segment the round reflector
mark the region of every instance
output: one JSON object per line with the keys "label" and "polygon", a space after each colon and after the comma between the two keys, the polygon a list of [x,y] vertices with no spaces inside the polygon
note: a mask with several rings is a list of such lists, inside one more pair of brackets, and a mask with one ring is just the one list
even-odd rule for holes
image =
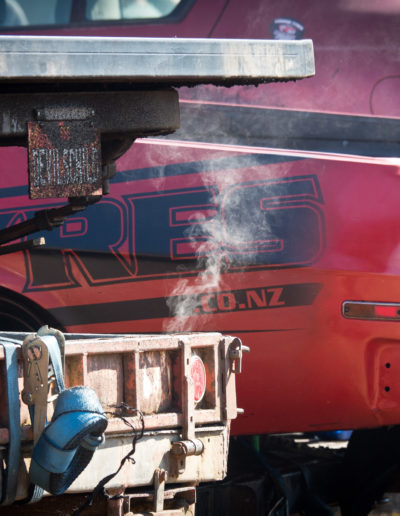
{"label": "round reflector", "polygon": [[203,398],[205,393],[206,387],[206,373],[204,364],[201,358],[197,355],[192,355],[191,360],[191,377],[193,381],[194,385],[194,399],[195,403],[200,402]]}

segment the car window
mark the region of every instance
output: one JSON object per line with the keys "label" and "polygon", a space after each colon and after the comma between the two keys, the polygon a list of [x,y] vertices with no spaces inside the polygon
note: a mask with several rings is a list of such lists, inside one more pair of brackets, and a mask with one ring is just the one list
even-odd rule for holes
{"label": "car window", "polygon": [[72,23],[89,24],[99,22],[115,21],[158,20],[165,18],[172,14],[179,5],[188,0],[42,0],[38,1],[26,0],[0,0],[0,26],[5,27],[56,25],[66,25]]}
{"label": "car window", "polygon": [[121,20],[144,19],[155,19],[167,16],[177,7],[179,0],[86,0],[86,20]]}

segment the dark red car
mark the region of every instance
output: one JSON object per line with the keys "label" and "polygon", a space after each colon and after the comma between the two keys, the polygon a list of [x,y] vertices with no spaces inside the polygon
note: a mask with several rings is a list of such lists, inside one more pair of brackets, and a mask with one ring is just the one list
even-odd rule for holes
{"label": "dark red car", "polygon": [[[1,33],[118,36],[310,39],[314,40],[317,77],[299,82],[225,88],[209,86],[181,89],[181,129],[170,137],[142,139],[118,161],[118,170],[107,197],[47,235],[45,248],[0,256],[1,292],[1,329],[35,329],[46,321],[72,332],[147,332],[215,330],[239,336],[251,348],[238,387],[239,406],[245,407],[245,414],[235,422],[235,433],[289,432],[368,427],[398,423],[400,416],[400,215],[400,8],[396,0],[269,0],[106,0],[1,0],[0,7]],[[44,202],[30,201],[27,195],[27,154],[25,148],[1,148],[0,228],[28,219]],[[62,204],[56,199],[46,207]]]}

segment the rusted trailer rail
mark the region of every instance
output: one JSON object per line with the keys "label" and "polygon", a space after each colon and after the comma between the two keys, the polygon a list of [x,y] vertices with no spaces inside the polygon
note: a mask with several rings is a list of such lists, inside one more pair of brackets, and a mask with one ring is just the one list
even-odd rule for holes
{"label": "rusted trailer rail", "polygon": [[[117,475],[107,485],[108,489],[124,490],[140,486],[149,486],[154,491],[154,480],[161,471],[168,484],[186,483],[192,486],[198,482],[222,479],[226,476],[230,420],[237,416],[234,375],[240,370],[242,347],[239,339],[215,333],[129,336],[68,335],[65,344],[65,382],[67,388],[82,385],[93,388],[109,418],[105,441],[95,453],[90,464],[69,488],[68,493],[91,492],[102,478],[118,469],[121,460],[129,451],[132,445],[132,428],[140,429],[140,417],[144,424],[144,433],[136,444],[135,463],[128,461]],[[25,459],[28,463],[32,445],[32,430],[27,406],[21,402],[22,441]],[[0,445],[8,444],[7,414],[4,409],[0,414]],[[27,498],[28,482],[19,484],[17,499]],[[2,408],[7,406],[6,392],[3,388],[0,396]],[[22,363],[19,368],[20,393],[23,389]],[[4,370],[4,352],[0,350],[1,366]],[[8,334],[14,338],[21,339],[25,334]],[[50,419],[52,403],[48,403]],[[124,420],[119,419],[118,414],[124,415]],[[139,498],[130,494],[133,500]],[[142,493],[144,498],[151,497]]]}

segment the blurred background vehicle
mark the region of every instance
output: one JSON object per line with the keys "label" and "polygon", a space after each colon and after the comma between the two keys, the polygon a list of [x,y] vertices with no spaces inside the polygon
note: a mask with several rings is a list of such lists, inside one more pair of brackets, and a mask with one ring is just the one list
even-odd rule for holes
{"label": "blurred background vehicle", "polygon": [[[46,248],[0,257],[2,328],[34,329],[44,320],[68,331],[108,332],[219,331],[239,336],[252,350],[238,384],[238,401],[246,413],[233,424],[233,434],[255,435],[288,432],[311,432],[383,427],[400,423],[399,341],[400,301],[400,227],[398,222],[400,131],[400,74],[399,70],[400,6],[395,0],[248,1],[232,0],[123,1],[89,0],[3,0],[0,4],[1,34],[6,34],[293,39],[312,38],[315,47],[316,77],[302,82],[222,89],[212,85],[180,89],[182,128],[171,136],[141,140],[121,158],[108,197],[48,235]],[[10,180],[0,191],[2,228],[28,218],[41,203],[26,197],[26,149],[1,149],[1,174]],[[105,214],[110,222],[106,229],[98,224]],[[369,448],[368,439],[359,454]]]}

